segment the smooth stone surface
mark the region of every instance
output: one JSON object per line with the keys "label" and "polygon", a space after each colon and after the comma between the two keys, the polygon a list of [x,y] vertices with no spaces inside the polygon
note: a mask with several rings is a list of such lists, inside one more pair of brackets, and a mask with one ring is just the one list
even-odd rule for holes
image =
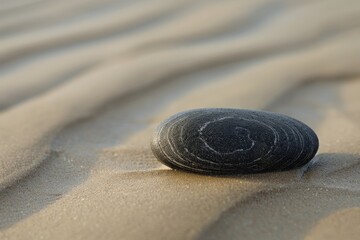
{"label": "smooth stone surface", "polygon": [[171,117],[160,124],[154,133],[151,145],[154,155],[163,163],[172,168],[201,173],[214,174],[234,174],[251,173],[286,170],[302,166],[310,161],[315,155],[318,149],[318,139],[313,130],[300,121],[281,114],[259,111],[235,109],[218,109],[197,109],[179,113]]}

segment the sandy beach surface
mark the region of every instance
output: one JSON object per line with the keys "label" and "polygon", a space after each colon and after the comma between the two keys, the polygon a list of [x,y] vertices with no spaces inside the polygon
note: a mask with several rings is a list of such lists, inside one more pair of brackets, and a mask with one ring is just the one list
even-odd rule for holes
{"label": "sandy beach surface", "polygon": [[[360,239],[360,2],[356,0],[223,0],[180,0],[176,1],[150,0],[0,0],[0,239],[231,239],[342,239]],[[319,136],[320,149],[314,160],[303,168],[285,172],[225,177],[207,176],[174,171],[159,163],[151,152],[149,144],[154,127],[165,118],[180,111],[200,107],[230,107],[274,111],[292,116],[311,126]]]}

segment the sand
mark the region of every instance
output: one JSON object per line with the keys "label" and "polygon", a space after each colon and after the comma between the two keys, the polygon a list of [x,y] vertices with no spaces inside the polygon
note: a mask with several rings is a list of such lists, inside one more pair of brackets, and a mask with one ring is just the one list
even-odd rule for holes
{"label": "sand", "polygon": [[[207,0],[150,1],[80,0],[0,0],[0,239],[308,239],[357,239],[360,234],[360,34],[360,2],[356,0],[238,0],[213,1]],[[313,128],[320,138],[320,150],[314,160],[303,168],[285,172],[226,177],[206,176],[171,170],[157,161],[151,152],[149,144],[153,128],[165,118],[177,112],[198,107],[224,107],[247,108],[279,112],[299,119]]]}

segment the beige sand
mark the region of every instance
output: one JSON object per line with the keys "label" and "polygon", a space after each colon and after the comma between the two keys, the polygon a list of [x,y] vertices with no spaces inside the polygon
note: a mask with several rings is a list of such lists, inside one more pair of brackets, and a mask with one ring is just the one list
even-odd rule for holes
{"label": "beige sand", "polygon": [[[161,0],[78,0],[0,0],[0,239],[308,239],[357,239],[360,235],[360,5],[359,0],[226,0],[222,1],[190,0],[169,1]],[[198,107],[229,107],[261,109],[284,113],[304,121],[318,133],[321,142],[319,153],[311,164],[301,169],[286,172],[228,177],[212,177],[173,171],[159,163],[151,153],[149,145],[152,130],[161,120],[179,111]]]}

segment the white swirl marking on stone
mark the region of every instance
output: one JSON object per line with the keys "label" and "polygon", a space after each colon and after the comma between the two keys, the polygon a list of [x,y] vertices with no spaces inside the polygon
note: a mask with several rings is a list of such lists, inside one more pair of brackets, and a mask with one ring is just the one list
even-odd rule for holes
{"label": "white swirl marking on stone", "polygon": [[[240,127],[236,127],[235,129],[242,129],[246,131],[247,133],[246,137],[251,141],[251,146],[248,148],[243,148],[237,149],[233,151],[229,152],[220,152],[211,147],[206,141],[206,140],[201,137],[199,137],[199,138],[209,150],[217,154],[222,155],[235,154],[233,153],[239,152],[251,150],[254,146],[255,145],[255,141],[250,137],[250,131],[248,129]],[[202,132],[199,130],[200,135],[202,135]],[[213,122],[215,122],[214,120]]]}

